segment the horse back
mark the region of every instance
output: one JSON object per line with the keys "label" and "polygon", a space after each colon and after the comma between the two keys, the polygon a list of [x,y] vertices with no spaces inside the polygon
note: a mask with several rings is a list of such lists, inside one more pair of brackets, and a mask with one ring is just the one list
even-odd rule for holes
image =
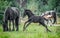
{"label": "horse back", "polygon": [[13,7],[9,7],[6,11],[5,13],[5,17],[10,20],[11,19],[16,19],[14,18],[19,17],[19,10],[17,8]]}
{"label": "horse back", "polygon": [[31,17],[30,17],[28,21],[32,21],[32,22],[36,23],[40,22],[44,20],[45,19],[40,16],[33,16]]}

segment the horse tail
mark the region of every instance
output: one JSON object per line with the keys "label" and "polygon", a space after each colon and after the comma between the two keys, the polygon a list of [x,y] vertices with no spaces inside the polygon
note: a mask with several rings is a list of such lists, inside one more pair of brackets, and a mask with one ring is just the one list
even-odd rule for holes
{"label": "horse tail", "polygon": [[55,12],[53,16],[54,18],[53,25],[56,21],[57,22],[56,14]]}

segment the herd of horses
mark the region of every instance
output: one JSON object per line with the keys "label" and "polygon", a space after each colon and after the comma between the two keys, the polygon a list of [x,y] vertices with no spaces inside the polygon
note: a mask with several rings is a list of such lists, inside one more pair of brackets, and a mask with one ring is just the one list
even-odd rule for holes
{"label": "herd of horses", "polygon": [[[28,16],[28,20],[24,23],[23,30],[24,32],[26,28],[33,22],[34,23],[38,23],[45,27],[47,31],[51,32],[48,28],[44,21],[46,21],[48,23],[50,21],[51,21],[53,25],[56,21],[56,12],[52,10],[53,11],[47,11],[41,15],[40,16],[36,16],[36,15],[32,13],[32,11],[28,9],[24,9],[23,18],[27,15]],[[3,31],[12,31],[10,30],[14,31],[14,30],[18,31],[19,29],[19,23],[20,13],[18,8],[14,7],[8,7],[4,14],[3,23]],[[53,23],[52,20],[51,19],[53,19]],[[12,23],[13,25],[10,24]],[[12,26],[13,28],[10,27]]]}

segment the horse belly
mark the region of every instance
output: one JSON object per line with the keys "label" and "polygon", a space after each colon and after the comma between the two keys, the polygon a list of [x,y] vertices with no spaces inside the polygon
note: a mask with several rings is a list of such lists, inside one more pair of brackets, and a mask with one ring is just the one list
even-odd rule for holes
{"label": "horse belly", "polygon": [[39,19],[35,18],[37,19],[33,19],[34,24],[35,23],[39,22]]}

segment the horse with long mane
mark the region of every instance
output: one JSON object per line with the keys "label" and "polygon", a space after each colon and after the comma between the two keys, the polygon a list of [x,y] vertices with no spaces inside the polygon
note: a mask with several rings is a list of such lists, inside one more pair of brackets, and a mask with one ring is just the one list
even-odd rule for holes
{"label": "horse with long mane", "polygon": [[[53,25],[56,21],[57,23],[56,19],[57,21],[56,16],[56,12],[52,10],[53,11],[47,11],[40,16],[45,17],[43,18],[47,19],[47,23],[48,23],[49,19]],[[52,23],[52,19],[53,19],[53,23]]]}
{"label": "horse with long mane", "polygon": [[56,11],[50,10],[52,11],[46,11],[46,14],[51,15],[51,16],[53,19],[53,24],[57,22]]}
{"label": "horse with long mane", "polygon": [[23,16],[24,18],[27,14],[28,18],[28,20],[24,23],[23,30],[24,32],[25,30],[29,25],[30,24],[33,22],[34,23],[38,23],[45,27],[47,31],[51,32],[47,27],[47,26],[44,22],[45,19],[43,17],[39,16],[35,16],[32,12],[33,11],[27,9],[25,10],[24,11]]}
{"label": "horse with long mane", "polygon": [[[14,7],[8,7],[5,12],[4,14],[3,23],[3,31],[12,31],[10,30],[12,29],[13,32],[14,31],[16,27],[16,31],[18,31],[19,24],[18,26],[19,20],[19,16],[20,14],[18,8]],[[12,21],[13,27],[13,28],[11,28],[11,24]],[[8,22],[9,22],[9,23],[8,24]]]}

